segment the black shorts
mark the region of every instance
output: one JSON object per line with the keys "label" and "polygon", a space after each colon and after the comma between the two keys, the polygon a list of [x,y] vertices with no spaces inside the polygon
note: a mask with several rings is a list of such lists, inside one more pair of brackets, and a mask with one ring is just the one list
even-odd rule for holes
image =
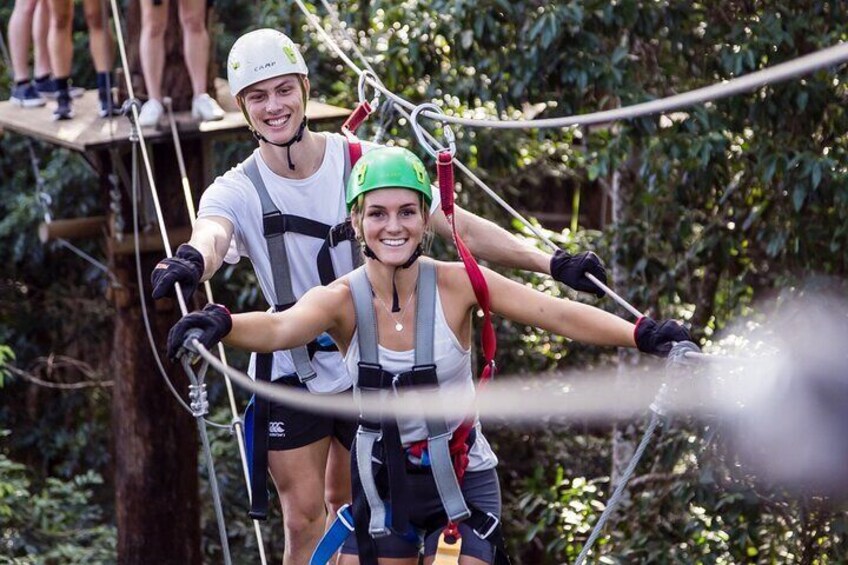
{"label": "black shorts", "polygon": [[[339,417],[325,414],[318,414],[271,402],[268,431],[269,435],[268,447],[269,451],[281,451],[294,449],[308,445],[329,436],[334,437],[349,450],[355,437],[358,423],[356,418]],[[294,386],[305,389],[306,385],[300,382],[296,375],[282,377],[273,383],[282,386]],[[337,394],[352,394],[352,388]]]}
{"label": "black shorts", "polygon": [[[466,502],[485,512],[490,512],[500,519],[501,513],[501,493],[496,469],[479,471],[466,473],[461,489]],[[411,494],[410,501],[410,522],[417,527],[423,525],[431,515],[440,511],[442,507],[437,487],[431,473],[407,474],[408,489]],[[387,536],[376,539],[378,557],[391,558],[409,558],[417,556],[421,550],[422,540],[414,541],[393,533]],[[474,557],[488,563],[494,562],[495,550],[491,543],[478,537],[467,524],[461,521],[458,525],[462,538],[460,554]],[[423,542],[423,554],[428,557],[436,554],[439,538],[442,532],[440,530],[430,534]],[[350,535],[343,545],[341,552],[345,554],[357,554],[357,543],[355,535]]]}

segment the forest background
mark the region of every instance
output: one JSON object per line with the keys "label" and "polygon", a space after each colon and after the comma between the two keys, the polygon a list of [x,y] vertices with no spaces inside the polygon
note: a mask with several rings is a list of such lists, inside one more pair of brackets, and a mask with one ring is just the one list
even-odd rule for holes
{"label": "forest background", "polygon": [[[669,114],[591,128],[515,131],[457,128],[460,157],[513,205],[553,228],[549,235],[569,251],[593,249],[608,262],[616,289],[634,304],[658,317],[685,318],[702,344],[709,347],[737,319],[757,323],[793,297],[828,288],[845,296],[848,225],[848,92],[844,65],[747,94]],[[523,118],[580,114],[660,98],[748,73],[848,40],[848,9],[842,1],[533,1],[457,0],[433,2],[361,0],[334,4],[389,89],[415,101],[436,100],[448,113]],[[60,247],[40,245],[36,233],[45,208],[29,163],[28,140],[6,131],[0,147],[0,383],[0,561],[19,563],[107,563],[115,561],[114,501],[109,421],[110,379],[107,362],[112,306],[104,297],[108,277]],[[779,562],[838,563],[848,555],[848,514],[831,499],[765,488],[723,441],[722,422],[678,419],[668,422],[639,465],[629,496],[596,548],[606,562],[705,563]],[[507,542],[519,563],[540,564],[573,561],[609,494],[614,451],[637,438],[646,421],[637,413],[632,420],[616,423],[546,423],[531,428],[487,421],[487,432],[500,456]],[[244,31],[257,27],[278,27],[304,46],[315,97],[349,108],[357,102],[356,77],[330,54],[292,3],[276,0],[254,4],[217,0],[212,27],[220,76],[229,46]],[[500,367],[505,374],[604,365],[614,361],[616,353],[571,345],[560,338],[500,321]],[[95,178],[74,153],[34,143],[54,216],[71,218],[100,214]],[[236,563],[256,562],[236,452],[226,431],[212,434]],[[225,269],[213,280],[218,300],[245,311],[264,307],[248,267]],[[461,178],[460,205],[533,239],[472,185]],[[74,81],[90,88],[94,83],[82,13],[76,11]],[[203,495],[203,550],[211,563],[221,560],[210,497]],[[222,172],[246,156],[254,142],[217,145],[216,172]],[[387,116],[387,140],[417,149],[406,124]],[[264,526],[274,562],[279,559],[282,542],[278,515]],[[228,421],[220,380],[212,379],[213,419]],[[33,384],[32,375],[51,382],[91,384],[64,390]],[[510,273],[540,288],[559,293],[546,278]],[[319,2],[308,5],[330,26],[333,22]],[[620,313],[611,300],[581,299]],[[91,254],[102,255],[98,241],[80,244]],[[7,99],[10,85],[4,71],[0,95]],[[3,4],[0,21],[7,22],[12,6]],[[161,402],[174,402],[163,387]]]}

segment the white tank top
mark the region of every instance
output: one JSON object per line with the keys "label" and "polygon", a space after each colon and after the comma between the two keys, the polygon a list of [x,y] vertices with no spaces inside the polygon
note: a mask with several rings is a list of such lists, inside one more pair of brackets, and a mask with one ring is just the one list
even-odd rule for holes
{"label": "white tank top", "polygon": [[[436,293],[434,340],[434,361],[438,377],[440,394],[455,401],[457,397],[466,398],[470,407],[476,392],[472,377],[470,350],[463,348],[447,323],[437,288]],[[479,471],[495,467],[498,462],[497,458],[483,434],[479,421],[475,415],[476,440],[470,451],[468,471]],[[414,364],[414,350],[398,351],[391,350],[379,345],[379,362],[384,370],[396,375],[410,370]],[[427,427],[424,419],[409,417],[398,421],[402,442],[404,446],[427,438]],[[356,330],[344,360],[350,374],[356,378],[360,356],[358,333]],[[449,418],[447,423],[450,430],[456,430],[462,422],[461,418]]]}

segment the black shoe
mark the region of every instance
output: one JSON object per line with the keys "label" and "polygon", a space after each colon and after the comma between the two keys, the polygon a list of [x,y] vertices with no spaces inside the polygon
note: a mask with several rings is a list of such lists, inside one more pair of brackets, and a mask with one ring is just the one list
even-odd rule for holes
{"label": "black shoe", "polygon": [[74,115],[71,102],[71,96],[67,90],[60,90],[57,96],[57,106],[54,112],[53,117],[55,121],[72,119]]}
{"label": "black shoe", "polygon": [[[54,79],[50,78],[44,78],[42,79],[35,79],[34,84],[35,90],[43,97],[52,100],[58,99],[59,89]],[[70,86],[68,90],[71,98],[78,98],[84,95],[85,89],[81,87],[74,86]]]}
{"label": "black shoe", "polygon": [[105,118],[113,116],[121,115],[121,107],[112,100],[110,96],[100,96],[99,101],[99,109],[98,114],[100,118]]}

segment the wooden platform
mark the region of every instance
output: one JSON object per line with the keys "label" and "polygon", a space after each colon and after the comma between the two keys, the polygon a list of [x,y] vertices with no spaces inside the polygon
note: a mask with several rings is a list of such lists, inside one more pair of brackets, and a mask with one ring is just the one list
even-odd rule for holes
{"label": "wooden platform", "polygon": [[[70,120],[53,121],[54,102],[50,101],[42,108],[22,109],[8,101],[0,102],[0,128],[80,152],[102,149],[110,145],[120,145],[129,143],[130,125],[128,117],[116,116],[110,119],[100,118],[98,112],[97,90],[88,90],[83,97],[73,100],[74,118]],[[197,122],[191,118],[190,112],[176,112],[175,116],[181,137],[188,137],[235,133],[248,128],[240,111],[226,112],[224,119],[219,121]],[[312,122],[345,119],[351,110],[310,100],[307,109],[307,115]],[[147,141],[170,140],[171,134],[167,124],[167,117],[163,116],[161,124],[157,127],[144,128],[143,133]]]}

